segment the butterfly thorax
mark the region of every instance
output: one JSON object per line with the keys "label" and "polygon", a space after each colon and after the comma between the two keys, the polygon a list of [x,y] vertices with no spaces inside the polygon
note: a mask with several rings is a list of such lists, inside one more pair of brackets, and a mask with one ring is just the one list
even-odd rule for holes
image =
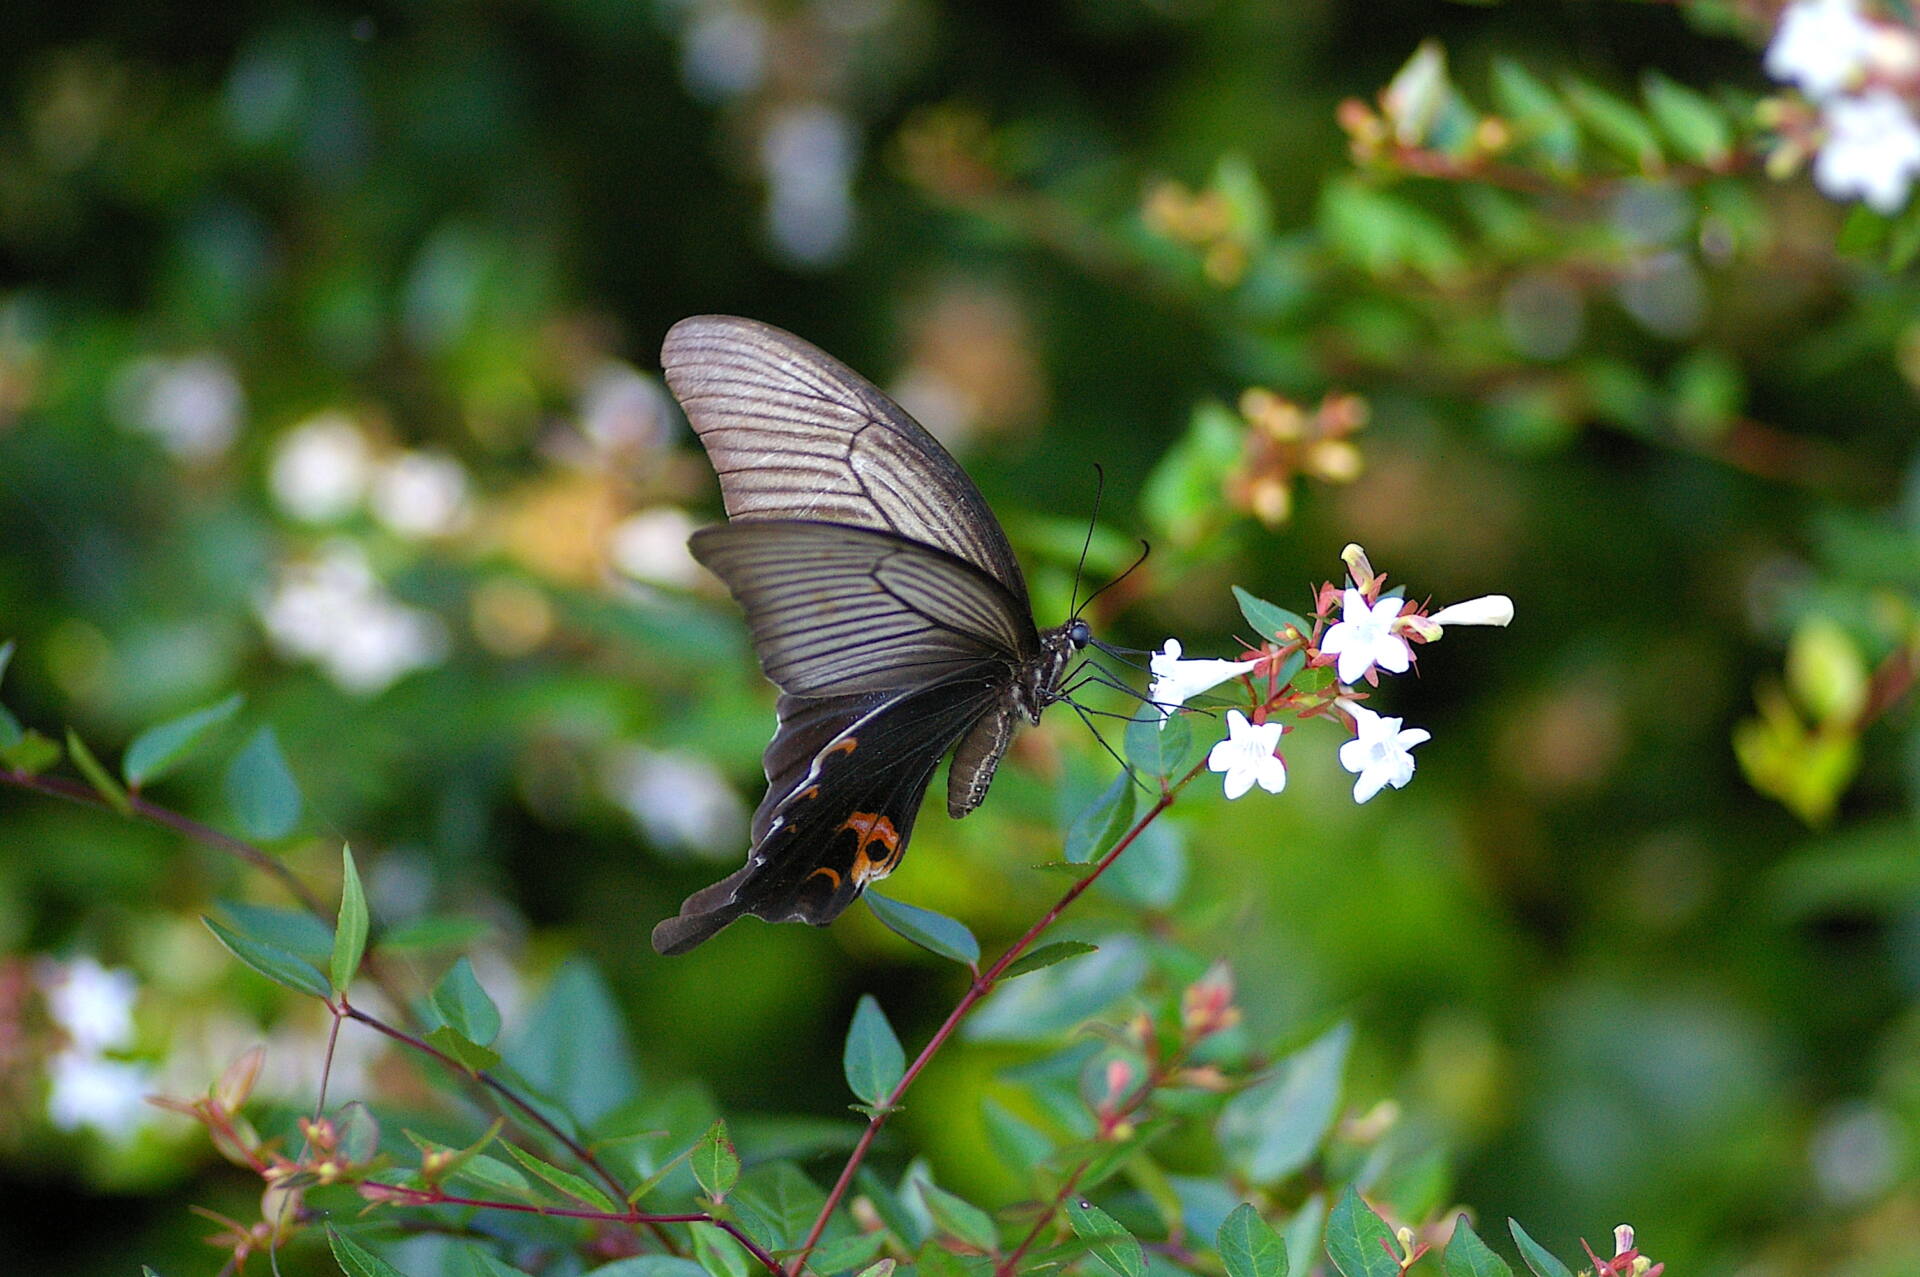
{"label": "butterfly thorax", "polygon": [[1033,724],[1038,725],[1042,710],[1056,701],[1069,665],[1090,640],[1090,631],[1085,621],[1075,619],[1063,625],[1040,633],[1041,655],[1026,668],[1014,686],[1015,703]]}

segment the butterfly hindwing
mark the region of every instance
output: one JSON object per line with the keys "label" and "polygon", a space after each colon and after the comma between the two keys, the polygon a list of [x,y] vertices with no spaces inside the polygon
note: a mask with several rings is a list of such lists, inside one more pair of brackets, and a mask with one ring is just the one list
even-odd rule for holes
{"label": "butterfly hindwing", "polygon": [[1040,640],[1028,613],[997,583],[965,562],[936,549],[889,534],[832,524],[787,520],[755,520],[702,529],[691,540],[692,553],[723,580],[746,612],[753,643],[768,678],[785,693],[803,696],[833,696],[926,685],[977,671],[984,661],[1010,669],[1036,656]]}
{"label": "butterfly hindwing", "polygon": [[730,316],[700,316],[682,320],[667,334],[661,355],[666,378],[713,462],[732,520],[801,519],[886,531],[946,551],[994,578],[1030,616],[1025,580],[1004,534],[974,483],[930,434],[865,378],[809,343],[770,325]]}
{"label": "butterfly hindwing", "polygon": [[924,793],[941,756],[1004,698],[1000,684],[986,678],[958,678],[920,689],[875,696],[812,699],[782,696],[782,724],[767,752],[769,792],[754,820],[754,845],[745,867],[688,898],[678,915],[657,925],[652,942],[662,954],[684,953],[744,913],[772,921],[831,922],[872,882],[892,872],[904,855]]}

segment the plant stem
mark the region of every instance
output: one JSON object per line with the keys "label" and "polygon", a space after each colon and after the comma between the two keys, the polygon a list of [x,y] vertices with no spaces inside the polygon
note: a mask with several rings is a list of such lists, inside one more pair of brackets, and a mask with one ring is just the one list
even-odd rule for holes
{"label": "plant stem", "polygon": [[872,1117],[848,1159],[785,1276],[799,1277],[835,1210],[846,1195],[854,1177],[891,1111],[898,1107],[909,1088],[979,1001],[992,990],[1010,965],[1031,948],[1035,941],[1103,874],[1137,837],[1173,803],[1175,796],[1205,768],[1204,761],[1164,789],[1152,807],[1142,814],[1112,848],[983,973],[976,977],[934,1035],[907,1068],[900,1081]]}

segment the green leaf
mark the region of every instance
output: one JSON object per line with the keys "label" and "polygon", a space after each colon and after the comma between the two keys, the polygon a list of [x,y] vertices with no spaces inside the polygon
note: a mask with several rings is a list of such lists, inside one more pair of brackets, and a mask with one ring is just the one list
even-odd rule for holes
{"label": "green leaf", "polygon": [[[778,1161],[758,1166],[743,1175],[726,1202],[735,1213],[737,1222],[756,1240],[774,1250],[786,1250],[798,1246],[825,1204],[826,1194],[792,1162]],[[847,1235],[842,1220],[833,1220],[829,1232],[836,1238]]]}
{"label": "green leaf", "polygon": [[1579,149],[1579,132],[1574,118],[1554,92],[1517,62],[1498,57],[1493,63],[1491,85],[1493,95],[1520,145],[1533,148],[1556,169],[1564,173],[1572,171],[1577,165]]}
{"label": "green leaf", "polygon": [[1158,710],[1149,707],[1129,722],[1125,732],[1125,748],[1128,761],[1146,778],[1164,781],[1173,776],[1183,763],[1191,745],[1191,728],[1185,715],[1175,714],[1162,719]]}
{"label": "green leaf", "polygon": [[1230,1213],[1217,1232],[1217,1247],[1229,1277],[1287,1277],[1289,1266],[1285,1244],[1279,1235],[1252,1205],[1243,1202]]}
{"label": "green leaf", "polygon": [[710,1277],[755,1277],[763,1271],[734,1239],[716,1227],[695,1227],[691,1231],[696,1259]]}
{"label": "green leaf", "polygon": [[327,1238],[334,1257],[348,1277],[407,1277],[400,1270],[329,1225],[325,1226]]}
{"label": "green leaf", "polygon": [[986,1211],[927,1181],[921,1181],[918,1185],[922,1199],[938,1230],[963,1243],[990,1254],[996,1252],[998,1241],[997,1230],[990,1215]]}
{"label": "green leaf", "polygon": [[1391,1229],[1361,1199],[1350,1183],[1329,1216],[1326,1234],[1327,1253],[1343,1277],[1400,1277],[1399,1250]]}
{"label": "green leaf", "polygon": [[978,941],[964,924],[939,913],[885,897],[870,890],[862,896],[870,909],[883,925],[910,942],[929,951],[977,970],[980,954]]}
{"label": "green leaf", "polygon": [[4,706],[0,706],[0,758],[5,757],[5,752],[12,749],[21,742],[25,734],[18,721]]}
{"label": "green leaf", "polygon": [[[0,760],[11,770],[26,775],[35,775],[57,764],[63,755],[60,745],[35,730],[25,729],[12,743],[0,746]],[[8,722],[13,722],[9,714]]]}
{"label": "green leaf", "polygon": [[566,1196],[608,1213],[620,1213],[620,1209],[606,1193],[582,1177],[546,1162],[512,1143],[502,1140],[501,1144],[521,1166]]}
{"label": "green leaf", "polygon": [[1642,173],[1657,173],[1665,166],[1659,137],[1646,117],[1630,103],[1593,85],[1573,79],[1565,85],[1566,98],[1589,132],[1600,142]]}
{"label": "green leaf", "polygon": [[383,932],[380,943],[381,951],[388,953],[417,952],[464,947],[491,931],[491,924],[479,917],[429,916],[396,926]]}
{"label": "green leaf", "polygon": [[1078,956],[1099,951],[1097,945],[1080,941],[1060,941],[1047,944],[1031,951],[1009,965],[1000,978],[1006,980],[1037,971]]}
{"label": "green leaf", "polygon": [[981,1100],[981,1112],[989,1143],[1009,1168],[1024,1176],[1053,1153],[1055,1145],[1053,1140],[989,1095]]}
{"label": "green leaf", "polygon": [[116,811],[123,816],[131,816],[133,810],[129,795],[99,762],[75,731],[70,726],[66,733],[68,752],[75,764],[100,796]]}
{"label": "green leaf", "polygon": [[463,1161],[452,1178],[466,1185],[476,1187],[484,1193],[510,1198],[537,1201],[542,1197],[525,1177],[511,1165],[483,1153],[475,1153]]}
{"label": "green leaf", "polygon": [[1063,854],[1068,863],[1089,863],[1107,851],[1131,823],[1134,809],[1134,780],[1123,771],[1075,820],[1068,833]]}
{"label": "green leaf", "polygon": [[303,910],[253,904],[222,899],[218,902],[221,913],[236,930],[249,937],[284,949],[318,966],[329,963],[333,945],[333,932],[322,920]]}
{"label": "green leaf", "polygon": [[203,744],[212,732],[236,715],[244,702],[242,694],[236,693],[224,700],[148,729],[134,739],[124,755],[122,773],[129,787],[137,790],[175,768]]}
{"label": "green leaf", "polygon": [[1654,71],[1648,71],[1642,81],[1643,94],[1655,121],[1683,158],[1709,168],[1717,168],[1726,162],[1732,150],[1732,137],[1726,113],[1709,98]]}
{"label": "green leaf", "polygon": [[350,847],[343,846],[343,873],[342,896],[333,941],[330,969],[334,990],[346,990],[358,971],[364,953],[369,927],[369,914],[361,882]]}
{"label": "green leaf", "polygon": [[224,775],[224,792],[240,829],[251,839],[273,841],[286,837],[296,826],[304,804],[300,790],[282,753],[273,727],[263,724],[232,759]]}
{"label": "green leaf", "polygon": [[1509,1218],[1509,1227],[1524,1262],[1536,1277],[1573,1277],[1570,1269],[1528,1235],[1516,1220]]}
{"label": "green leaf", "polygon": [[431,1003],[444,1022],[472,1042],[484,1046],[491,1044],[501,1028],[500,1012],[479,983],[465,955],[458,958],[432,991]]}
{"label": "green leaf", "polygon": [[1108,1213],[1086,1201],[1071,1197],[1064,1206],[1072,1229],[1095,1258],[1116,1277],[1144,1277],[1146,1266],[1144,1250],[1136,1238]]}
{"label": "green leaf", "polygon": [[656,1254],[629,1257],[589,1270],[587,1277],[706,1277],[706,1271],[699,1263],[684,1257]]}
{"label": "green leaf", "polygon": [[1351,1025],[1344,1022],[1279,1063],[1269,1076],[1235,1095],[1222,1110],[1217,1127],[1219,1141],[1230,1162],[1254,1183],[1271,1183],[1297,1171],[1311,1160],[1337,1114],[1342,1075],[1352,1037]]}
{"label": "green leaf", "polygon": [[[856,1233],[822,1245],[817,1249],[809,1267],[819,1273],[867,1272],[880,1265],[875,1263],[888,1240],[884,1229],[868,1233]],[[879,1262],[886,1265],[874,1277],[890,1277],[895,1261],[888,1259]]]}
{"label": "green leaf", "polygon": [[1258,598],[1236,585],[1232,589],[1245,618],[1259,636],[1265,639],[1283,643],[1290,641],[1295,637],[1305,637],[1311,633],[1312,625],[1299,615]]}
{"label": "green leaf", "polygon": [[960,1031],[971,1040],[1043,1041],[1102,1012],[1137,988],[1147,971],[1149,960],[1140,939],[1121,932],[1098,938],[1099,951],[1074,962],[1055,965],[1014,982],[1001,984],[981,1004]]}
{"label": "green leaf", "polygon": [[427,1042],[451,1058],[468,1072],[476,1074],[494,1069],[501,1063],[501,1055],[487,1046],[475,1043],[450,1025],[441,1024],[424,1035]]}
{"label": "green leaf", "polygon": [[1472,1228],[1465,1214],[1461,1214],[1457,1219],[1452,1237],[1446,1248],[1442,1268],[1444,1277],[1512,1277],[1512,1270],[1506,1262],[1488,1247]]}
{"label": "green leaf", "polygon": [[844,1045],[843,1062],[846,1079],[855,1096],[871,1105],[885,1105],[904,1074],[906,1063],[904,1050],[878,1002],[871,994],[863,994],[859,1001]]}
{"label": "green leaf", "polygon": [[0,683],[4,683],[4,676],[16,649],[16,642],[10,639],[0,644]]}
{"label": "green leaf", "polygon": [[[467,1247],[465,1253],[470,1265],[472,1277],[531,1277],[523,1270],[509,1265],[478,1246]],[[692,1277],[705,1277],[697,1265],[693,1265]],[[605,1268],[594,1270],[595,1274],[605,1272]]]}
{"label": "green leaf", "polygon": [[724,1120],[715,1120],[692,1151],[690,1163],[695,1178],[703,1190],[716,1200],[723,1199],[739,1179],[740,1161],[728,1135]]}
{"label": "green leaf", "polygon": [[312,963],[279,946],[247,936],[203,915],[203,922],[220,942],[237,958],[250,968],[274,982],[290,989],[325,999],[332,992],[327,980]]}
{"label": "green leaf", "polygon": [[614,1001],[601,978],[591,965],[576,957],[561,968],[501,1053],[525,1080],[579,1121],[592,1124],[632,1097],[639,1087],[639,1074],[632,1060],[629,1038]]}
{"label": "green leaf", "polygon": [[1228,508],[1220,496],[1226,475],[1240,462],[1246,430],[1245,421],[1223,404],[1208,400],[1194,407],[1186,434],[1165,452],[1148,477],[1141,495],[1141,510],[1157,536],[1183,548],[1196,546],[1227,522]]}

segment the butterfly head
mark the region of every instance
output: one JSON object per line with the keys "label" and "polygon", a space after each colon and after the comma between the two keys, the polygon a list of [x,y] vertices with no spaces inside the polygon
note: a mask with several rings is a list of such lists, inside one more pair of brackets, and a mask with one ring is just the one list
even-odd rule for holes
{"label": "butterfly head", "polygon": [[1084,619],[1074,618],[1066,624],[1041,633],[1041,654],[1027,668],[1017,691],[1019,707],[1036,726],[1044,707],[1059,699],[1059,691],[1068,668],[1078,653],[1092,641],[1091,627]]}

